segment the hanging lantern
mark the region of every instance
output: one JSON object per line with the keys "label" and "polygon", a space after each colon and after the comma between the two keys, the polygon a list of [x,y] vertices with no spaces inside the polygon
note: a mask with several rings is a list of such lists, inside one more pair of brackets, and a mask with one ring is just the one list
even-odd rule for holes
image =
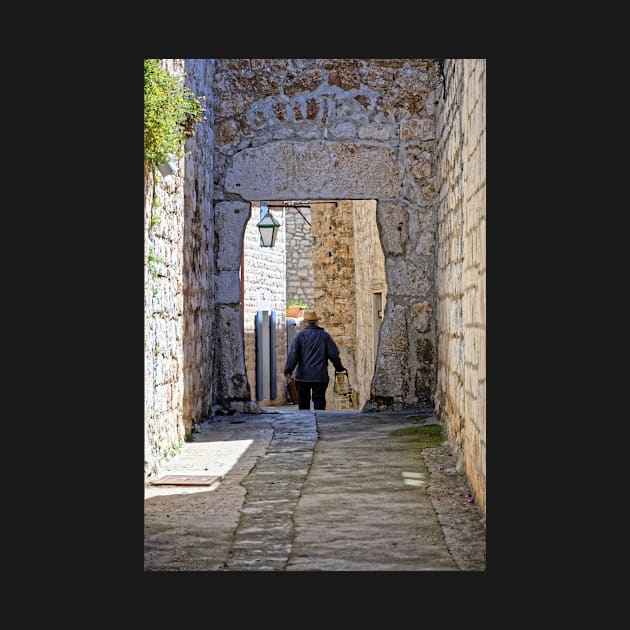
{"label": "hanging lantern", "polygon": [[263,218],[258,222],[257,226],[260,232],[261,241],[260,245],[263,247],[274,247],[280,224],[272,215],[271,212],[267,212]]}

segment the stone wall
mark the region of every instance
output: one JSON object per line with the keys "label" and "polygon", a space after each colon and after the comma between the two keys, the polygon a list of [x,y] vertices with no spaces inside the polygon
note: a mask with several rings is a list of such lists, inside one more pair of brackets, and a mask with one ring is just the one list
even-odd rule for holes
{"label": "stone wall", "polygon": [[197,95],[205,95],[207,105],[205,122],[196,126],[194,137],[186,142],[185,150],[190,153],[185,157],[184,224],[183,259],[184,265],[183,281],[184,307],[184,390],[183,421],[186,430],[190,430],[193,425],[208,417],[213,398],[212,381],[213,350],[211,338],[214,315],[214,300],[212,281],[215,270],[213,251],[215,246],[213,195],[214,102],[212,96],[212,85],[214,74],[214,61],[205,59],[186,59],[187,86]]}
{"label": "stone wall", "polygon": [[[377,200],[377,223],[384,254],[387,283],[387,306],[381,329],[381,350],[370,388],[371,403],[366,410],[411,408],[432,404],[435,385],[435,243],[436,215],[433,165],[434,137],[435,65],[428,59],[221,59],[216,61],[215,88],[215,201],[344,200]],[[226,359],[215,380],[242,384],[247,378],[239,359],[244,353],[242,343],[217,324],[213,337],[218,353]],[[233,392],[236,398],[226,397],[216,401],[232,409],[240,408],[244,388],[240,385]],[[220,310],[233,323],[241,305],[230,304]],[[230,248],[242,248],[239,230],[232,229]]]}
{"label": "stone wall", "polygon": [[[405,409],[436,404],[436,412],[446,423],[449,439],[485,513],[485,60],[447,60],[444,98],[431,60],[283,59],[163,60],[164,66],[185,79],[194,92],[207,97],[207,119],[186,146],[189,156],[180,160],[178,173],[167,177],[145,176],[145,473],[154,472],[195,423],[210,413],[228,409],[256,413],[252,352],[253,313],[267,303],[278,312],[278,398],[284,397],[282,370],[285,359],[285,301],[301,296],[321,314],[323,326],[335,337],[364,410]],[[275,203],[290,200],[338,200],[339,207],[314,205],[321,217],[310,235],[294,210],[284,211],[278,249],[260,248],[250,203],[262,200]],[[376,336],[369,334],[370,296],[384,286],[384,312],[375,368],[370,370]],[[375,222],[364,222],[364,211],[375,203]],[[262,272],[271,272],[266,286],[253,285]],[[285,229],[296,238],[283,243]],[[315,265],[308,266],[310,244]]]}
{"label": "stone wall", "polygon": [[[339,201],[335,203],[312,205],[311,210],[313,238],[313,277],[314,307],[320,319],[319,323],[332,337],[339,349],[342,363],[348,371],[350,382],[356,382],[356,375],[354,354],[356,346],[356,316],[354,260],[353,205],[352,201]],[[333,393],[334,367],[329,361],[328,367],[330,382],[327,392],[327,409],[334,409]]]}
{"label": "stone wall", "polygon": [[191,154],[179,161],[177,173],[166,176],[149,172],[145,174],[144,204],[145,262],[144,284],[145,414],[145,475],[155,475],[176,446],[181,443],[194,424],[207,415],[211,399],[211,381],[208,370],[212,363],[210,340],[213,312],[211,285],[213,239],[212,234],[212,173],[213,149],[212,88],[214,64],[211,60],[162,59],[162,67],[180,78],[197,94],[205,94],[207,98],[207,120],[197,126],[195,138],[187,141],[185,148]]}
{"label": "stone wall", "polygon": [[[311,222],[311,208],[302,207],[298,210],[290,208],[284,211],[284,222],[286,226],[286,260],[287,264],[286,275],[286,304],[294,300],[301,300],[308,306],[313,307],[313,238],[310,225],[306,222]],[[294,205],[298,201],[286,202]]]}
{"label": "stone wall", "polygon": [[250,400],[256,401],[256,348],[255,321],[257,311],[276,311],[277,318],[276,329],[276,397],[270,398],[266,389],[258,404],[262,406],[273,404],[284,404],[286,399],[285,392],[285,380],[283,371],[286,360],[286,320],[285,307],[286,261],[285,248],[287,225],[281,209],[269,210],[281,223],[274,247],[260,247],[260,233],[256,225],[260,219],[260,207],[258,203],[253,203],[250,218],[246,225],[243,243],[243,266],[241,271],[243,279],[243,296],[245,359],[247,377],[250,388]]}
{"label": "stone wall", "polygon": [[377,345],[382,317],[375,313],[375,294],[382,294],[381,312],[385,309],[387,294],[384,261],[376,220],[376,201],[354,201],[353,205],[354,233],[355,293],[356,312],[355,319],[356,337],[357,341],[354,352],[355,362],[355,376],[350,380],[357,395],[357,405],[360,409],[369,398],[371,383],[374,373]]}
{"label": "stone wall", "polygon": [[438,339],[438,369],[436,395],[436,412],[445,421],[451,446],[458,455],[458,466],[464,469],[480,506],[485,514],[486,506],[486,320],[485,279],[486,267],[485,244],[486,187],[485,152],[485,59],[458,59],[445,61],[445,97],[436,111],[438,215],[438,253],[436,278],[438,290],[437,317]]}
{"label": "stone wall", "polygon": [[[183,440],[184,435],[183,414],[183,288],[181,279],[183,272],[182,248],[184,241],[184,192],[183,161],[180,160],[178,173],[165,177],[151,171],[145,179],[145,431],[145,474],[156,471],[169,448]],[[183,79],[184,59],[162,60],[162,67]]]}

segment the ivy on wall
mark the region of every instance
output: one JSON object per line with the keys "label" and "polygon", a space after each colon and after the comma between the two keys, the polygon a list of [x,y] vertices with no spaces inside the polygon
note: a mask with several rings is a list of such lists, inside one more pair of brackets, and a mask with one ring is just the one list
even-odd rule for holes
{"label": "ivy on wall", "polygon": [[180,159],[184,154],[183,147],[184,141],[192,137],[196,124],[204,121],[204,96],[196,97],[192,91],[183,84],[182,80],[160,67],[160,59],[144,59],[144,159],[146,164],[155,167],[170,160],[172,155]]}
{"label": "ivy on wall", "polygon": [[441,83],[443,88],[442,93],[442,98],[445,98],[445,94],[446,82],[444,68],[445,59],[434,59],[430,60],[436,63],[438,84]]}

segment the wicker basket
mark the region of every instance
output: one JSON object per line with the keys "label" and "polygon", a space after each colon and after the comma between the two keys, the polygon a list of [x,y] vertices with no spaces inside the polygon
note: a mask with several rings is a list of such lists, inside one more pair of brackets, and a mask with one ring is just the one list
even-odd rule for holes
{"label": "wicker basket", "polygon": [[336,372],[335,375],[333,391],[333,401],[336,409],[339,410],[352,409],[355,407],[354,400],[355,396],[349,381],[347,371],[342,372]]}
{"label": "wicker basket", "polygon": [[341,395],[337,396],[333,395],[335,405],[335,409],[338,410],[354,409],[353,393],[351,392],[345,395]]}

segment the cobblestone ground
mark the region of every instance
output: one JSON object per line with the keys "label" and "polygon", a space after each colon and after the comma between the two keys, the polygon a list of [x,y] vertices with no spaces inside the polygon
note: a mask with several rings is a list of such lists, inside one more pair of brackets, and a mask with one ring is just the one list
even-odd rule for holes
{"label": "cobblestone ground", "polygon": [[415,415],[329,411],[297,411],[231,416],[208,421],[162,473],[218,475],[221,481],[213,488],[147,487],[145,491],[145,571],[229,570],[388,571],[406,570],[473,571],[485,570],[485,528],[479,511],[472,501],[464,476],[456,471],[454,460],[447,445],[422,449],[414,427],[436,421],[433,417],[419,423]]}

